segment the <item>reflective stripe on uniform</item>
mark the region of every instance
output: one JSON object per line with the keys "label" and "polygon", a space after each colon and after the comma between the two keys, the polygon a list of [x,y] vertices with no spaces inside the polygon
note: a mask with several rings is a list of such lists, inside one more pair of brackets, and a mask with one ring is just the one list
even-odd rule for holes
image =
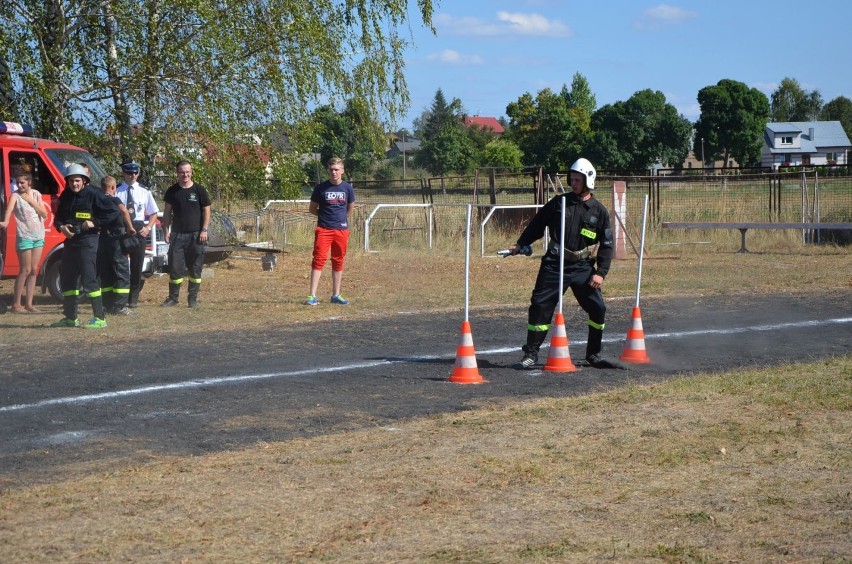
{"label": "reflective stripe on uniform", "polygon": [[79,296],[81,292],[77,289],[73,289],[75,290],[70,290],[63,292],[63,296]]}
{"label": "reflective stripe on uniform", "polygon": [[201,278],[197,278],[199,279],[188,277],[190,278],[188,278],[191,283],[200,284],[201,284],[202,280]]}
{"label": "reflective stripe on uniform", "polygon": [[527,330],[532,331],[547,331],[549,330],[551,326],[550,324],[538,325],[528,324]]}
{"label": "reflective stripe on uniform", "polygon": [[593,328],[600,330],[604,330],[605,324],[600,324],[596,323],[589,319],[588,324],[588,325]]}
{"label": "reflective stripe on uniform", "polygon": [[178,278],[180,279],[170,279],[169,283],[174,285],[178,285],[182,284],[183,280],[183,278]]}
{"label": "reflective stripe on uniform", "polygon": [[90,292],[86,295],[90,298],[94,298],[101,297],[102,295],[102,291],[99,287],[96,291]]}

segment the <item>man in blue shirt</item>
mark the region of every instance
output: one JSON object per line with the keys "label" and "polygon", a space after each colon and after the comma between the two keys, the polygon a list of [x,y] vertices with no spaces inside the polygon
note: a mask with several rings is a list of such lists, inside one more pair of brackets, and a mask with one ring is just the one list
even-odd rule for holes
{"label": "man in blue shirt", "polygon": [[319,303],[316,296],[322,271],[330,252],[332,264],[332,303],[344,305],[349,303],[340,293],[345,256],[347,251],[349,232],[348,217],[354,206],[355,194],[352,185],[343,180],[344,166],[342,159],[336,157],[329,159],[327,167],[329,179],[315,186],[308,211],[318,218],[315,234],[310,282],[310,293],[305,305],[315,305]]}

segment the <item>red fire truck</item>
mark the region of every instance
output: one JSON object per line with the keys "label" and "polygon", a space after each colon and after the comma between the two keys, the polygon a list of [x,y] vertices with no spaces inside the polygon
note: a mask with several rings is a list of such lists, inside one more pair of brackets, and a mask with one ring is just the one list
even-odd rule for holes
{"label": "red fire truck", "polygon": [[[44,139],[35,138],[31,127],[13,122],[0,122],[0,215],[3,211],[12,194],[15,175],[21,172],[29,172],[33,178],[33,188],[41,193],[49,215],[44,221],[46,230],[44,248],[39,269],[42,292],[48,291],[57,301],[62,299],[59,283],[59,275],[65,239],[53,226],[54,216],[59,195],[65,187],[65,170],[72,163],[82,163],[90,169],[91,183],[98,188],[105,173],[100,165],[87,150],[67,144]],[[7,229],[0,232],[0,264],[3,278],[16,277],[20,271],[15,247],[15,221],[13,216]],[[157,266],[164,266],[167,245],[163,244],[161,249],[154,238],[153,250],[149,248],[146,267],[149,276]]]}

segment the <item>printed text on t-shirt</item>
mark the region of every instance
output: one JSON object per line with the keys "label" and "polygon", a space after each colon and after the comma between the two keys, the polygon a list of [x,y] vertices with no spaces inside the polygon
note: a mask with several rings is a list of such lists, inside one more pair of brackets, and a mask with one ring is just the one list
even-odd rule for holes
{"label": "printed text on t-shirt", "polygon": [[324,193],[326,202],[330,204],[337,204],[346,203],[346,193],[342,191],[336,192],[330,191]]}

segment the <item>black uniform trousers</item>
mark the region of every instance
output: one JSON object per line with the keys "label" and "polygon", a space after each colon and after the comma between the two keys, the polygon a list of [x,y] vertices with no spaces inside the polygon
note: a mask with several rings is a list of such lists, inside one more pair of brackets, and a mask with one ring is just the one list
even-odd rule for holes
{"label": "black uniform trousers", "polygon": [[188,300],[191,305],[196,301],[200,288],[206,244],[199,242],[199,231],[183,233],[171,233],[169,243],[168,258],[170,278],[169,283],[169,298],[178,301],[180,293],[180,287],[186,274],[188,278]]}
{"label": "black uniform trousers", "polygon": [[129,286],[130,290],[129,299],[129,304],[138,304],[140,294],[145,282],[142,276],[146,247],[150,241],[150,235],[146,237],[137,236],[139,243],[129,254],[129,263],[130,267],[129,280]]}
{"label": "black uniform trousers", "polygon": [[115,235],[108,233],[101,233],[99,242],[97,266],[103,297],[103,301],[106,311],[110,312],[124,308],[127,304],[130,291],[130,274],[128,257],[122,251],[119,238],[124,235]]}
{"label": "black uniform trousers", "polygon": [[[552,254],[548,254],[543,257],[532,294],[528,315],[527,343],[522,347],[525,352],[537,353],[546,338],[556,308],[559,302],[559,257]],[[589,335],[586,352],[586,356],[601,353],[602,337],[605,320],[606,307],[600,289],[589,286],[589,280],[595,272],[593,260],[583,260],[571,263],[566,260],[563,282],[563,292],[570,287],[579,305],[589,316]]]}
{"label": "black uniform trousers", "polygon": [[91,300],[94,317],[104,320],[104,310],[100,285],[97,270],[97,261],[99,238],[96,234],[66,240],[63,251],[60,274],[60,286],[63,293],[63,313],[66,319],[74,320],[78,318],[78,298],[81,292],[77,285],[79,279],[83,293]]}

